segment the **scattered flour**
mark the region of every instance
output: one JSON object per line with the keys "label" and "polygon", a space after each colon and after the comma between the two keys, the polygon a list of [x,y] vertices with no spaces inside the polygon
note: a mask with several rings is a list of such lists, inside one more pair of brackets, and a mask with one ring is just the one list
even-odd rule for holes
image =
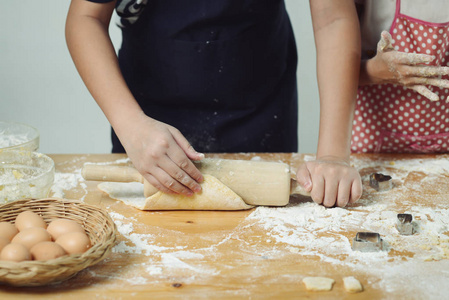
{"label": "scattered flour", "polygon": [[[120,255],[143,255],[147,257],[146,262],[135,265],[135,268],[139,268],[140,272],[134,272],[128,271],[124,273],[118,278],[132,284],[147,284],[155,281],[155,278],[165,279],[169,274],[177,275],[183,273],[187,275],[182,281],[186,282],[192,281],[199,276],[208,276],[218,274],[214,268],[191,264],[190,261],[204,260],[205,256],[200,253],[204,249],[200,249],[199,252],[184,250],[186,246],[175,245],[169,246],[162,246],[157,244],[156,240],[158,236],[156,233],[135,233],[134,224],[138,224],[137,220],[132,217],[127,217],[115,212],[108,213],[114,221],[121,236],[121,241],[113,248],[112,252]],[[114,274],[112,277],[116,278]]]}
{"label": "scattered flour", "polygon": [[392,161],[384,160],[360,159],[352,159],[351,163],[354,167],[358,169],[371,168],[384,169],[388,168],[392,168],[396,170],[401,170],[406,172],[404,173],[419,172],[424,173],[430,175],[438,175],[449,174],[449,160],[446,156],[442,158],[424,159],[401,159]]}
{"label": "scattered flour", "polygon": [[[354,156],[351,160],[351,165],[358,169],[372,168],[381,169],[389,168],[393,168],[397,170],[402,170],[407,172],[405,173],[416,172],[421,172],[427,174],[434,175],[449,174],[449,159],[446,157],[441,158],[425,159],[398,159],[393,161],[383,160],[375,160],[368,158],[354,158]],[[306,161],[311,161],[315,160],[315,156],[311,155],[305,155],[303,159]]]}
{"label": "scattered flour", "polygon": [[153,244],[155,239],[155,234],[142,234],[134,233],[134,227],[133,223],[138,222],[133,218],[126,218],[122,215],[118,213],[114,212],[109,212],[110,215],[116,225],[118,230],[125,240],[120,242],[113,248],[113,252],[126,254],[128,253],[137,254],[141,254],[149,256],[165,251],[170,250],[179,250],[183,247],[164,247],[158,246]]}
{"label": "scattered flour", "polygon": [[[300,255],[311,255],[319,257],[323,261],[337,265],[345,265],[356,271],[365,273],[370,277],[378,278],[370,283],[375,287],[394,294],[399,294],[407,289],[419,299],[429,298],[444,298],[447,294],[447,283],[449,279],[449,272],[444,271],[449,265],[449,202],[444,199],[431,207],[426,204],[427,196],[420,193],[423,189],[421,185],[427,183],[435,185],[435,180],[442,180],[442,185],[446,184],[449,167],[449,161],[446,157],[439,159],[421,159],[386,161],[373,161],[369,159],[353,159],[352,163],[358,170],[367,170],[371,168],[393,176],[396,181],[395,188],[388,192],[377,192],[367,187],[360,202],[352,207],[327,209],[310,202],[301,202],[280,208],[259,207],[246,219],[256,221],[259,226],[263,227],[269,238],[277,243],[286,245],[290,252]],[[386,245],[387,251],[366,253],[351,250],[351,246],[355,233],[361,231],[379,232]],[[409,213],[413,215],[416,234],[412,236],[401,236],[395,226],[398,213]],[[411,173],[423,173],[423,180],[415,185],[410,185],[406,180]],[[401,198],[411,192],[418,201],[412,205],[398,205],[397,201],[407,201]],[[363,176],[365,188],[367,186],[367,176]],[[407,207],[407,211],[401,211],[402,207]],[[313,156],[304,159],[313,160]],[[439,267],[434,266],[439,263]]]}
{"label": "scattered flour", "polygon": [[[344,209],[340,208],[326,209],[313,203],[302,203],[302,204],[280,208],[259,207],[247,218],[257,220],[259,225],[263,227],[272,240],[301,249],[297,251],[303,255],[313,255],[320,256],[322,260],[334,263],[358,266],[362,264],[366,266],[376,261],[381,262],[404,261],[404,256],[389,256],[387,251],[374,253],[363,253],[351,250],[352,240],[356,232],[363,231],[378,232],[386,243],[388,250],[392,248],[400,252],[414,252],[413,260],[428,260],[430,255],[443,258],[445,247],[449,246],[449,237],[443,234],[448,231],[449,219],[449,210],[445,209],[435,210],[423,207],[415,207],[411,212],[415,218],[419,218],[419,233],[413,236],[401,236],[395,227],[398,211],[386,210],[382,205],[362,206]],[[324,237],[323,233],[331,233]],[[346,258],[342,259],[343,254]]]}
{"label": "scattered flour", "polygon": [[84,193],[82,197],[79,200],[83,201],[87,193],[87,186],[84,179],[81,175],[81,170],[77,170],[71,173],[67,173],[55,172],[55,177],[54,182],[51,188],[51,192],[53,197],[65,198],[65,191],[73,190],[79,186],[83,189]]}
{"label": "scattered flour", "polygon": [[[79,200],[84,201],[87,194],[87,186],[84,179],[81,174],[81,168],[75,168],[73,169],[67,171],[69,172],[55,172],[54,182],[51,188],[51,192],[53,197],[65,198],[65,191],[73,190],[79,186],[83,191],[83,196]],[[124,158],[113,161],[107,162],[100,162],[94,164],[104,164],[104,165],[128,163],[131,160],[128,158]],[[73,164],[86,159],[84,155],[73,160],[61,163],[58,165],[62,166],[66,164]]]}
{"label": "scattered flour", "polygon": [[112,165],[123,164],[127,164],[131,162],[130,158],[126,157],[128,158],[119,159],[114,161],[104,162],[86,163],[86,164],[103,165]]}
{"label": "scattered flour", "polygon": [[[220,274],[218,270],[204,262],[215,260],[219,252],[231,245],[237,244],[240,252],[253,255],[262,259],[270,257],[281,258],[286,255],[311,256],[319,257],[321,261],[334,265],[348,267],[355,272],[366,274],[369,279],[364,285],[396,295],[403,293],[408,288],[407,294],[415,295],[417,299],[446,297],[449,278],[449,266],[449,204],[445,204],[429,207],[424,202],[407,206],[406,212],[401,210],[404,205],[398,205],[398,197],[416,186],[406,186],[405,181],[411,172],[420,172],[431,178],[443,178],[449,169],[449,159],[427,159],[384,161],[373,161],[369,159],[354,159],[350,162],[359,170],[373,168],[380,171],[384,171],[396,180],[395,188],[390,192],[378,192],[368,188],[359,202],[351,207],[327,209],[303,198],[294,199],[287,207],[258,207],[231,232],[223,235],[218,241],[206,233],[202,237],[206,240],[210,239],[210,243],[191,249],[187,240],[173,241],[168,244],[159,242],[158,235],[164,234],[159,227],[150,228],[144,233],[137,233],[138,220],[115,212],[109,212],[120,233],[119,243],[113,248],[113,254],[129,256],[136,255],[145,256],[146,261],[132,266],[119,274],[103,274],[111,278],[118,278],[134,285],[150,284],[160,279],[183,277],[183,282],[192,281],[200,277],[209,278]],[[352,240],[356,233],[361,231],[379,232],[386,245],[386,251],[366,253],[351,250]],[[400,236],[395,227],[398,213],[412,213],[417,232],[414,236]],[[69,189],[83,182],[79,172],[73,174],[60,174],[55,181],[55,191]],[[248,237],[259,238],[259,242],[247,242]],[[265,235],[254,237],[261,228]],[[141,195],[142,185],[136,187]],[[305,160],[315,159],[312,155]],[[263,246],[262,243],[267,243],[272,246]],[[229,263],[229,269],[236,267]],[[132,198],[127,201],[140,201]],[[366,175],[363,182],[366,186]],[[181,239],[182,232],[178,232]]]}
{"label": "scattered flour", "polygon": [[[449,266],[449,207],[430,208],[424,204],[411,206],[407,211],[401,211],[395,201],[397,194],[403,193],[405,188],[401,185],[410,172],[422,172],[429,176],[439,176],[449,171],[449,160],[409,160],[389,162],[374,162],[370,160],[353,159],[352,163],[357,169],[370,168],[385,170],[397,180],[396,192],[381,193],[368,189],[358,204],[347,208],[336,208],[328,209],[306,200],[292,203],[285,207],[258,207],[231,233],[218,242],[207,247],[190,251],[172,246],[156,245],[154,234],[134,234],[133,221],[115,213],[111,214],[125,240],[119,243],[114,249],[115,253],[133,253],[146,255],[151,258],[144,267],[148,275],[162,276],[177,270],[188,270],[193,278],[202,274],[216,275],[216,270],[204,266],[198,267],[195,261],[199,262],[211,259],[219,246],[228,244],[234,241],[241,241],[241,250],[245,252],[250,251],[262,257],[290,255],[313,256],[318,257],[324,262],[349,267],[355,271],[367,274],[369,278],[376,278],[366,284],[393,293],[399,293],[404,286],[414,290],[415,295],[431,295],[437,297],[445,294],[446,289],[435,289],[449,280],[449,273],[437,272],[434,264],[439,263]],[[372,231],[380,234],[386,246],[386,251],[366,253],[351,250],[352,240],[358,231]],[[395,226],[398,213],[411,213],[418,232],[412,236],[400,236]],[[262,228],[266,235],[265,242],[278,245],[270,249],[251,246],[245,243],[245,237],[250,236],[253,226]],[[403,274],[417,278],[422,275],[426,280],[410,287],[409,279],[405,279]]]}

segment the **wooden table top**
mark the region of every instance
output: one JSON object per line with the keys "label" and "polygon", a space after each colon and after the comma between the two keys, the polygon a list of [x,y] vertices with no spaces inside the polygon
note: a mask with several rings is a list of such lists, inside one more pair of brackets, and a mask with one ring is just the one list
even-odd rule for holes
{"label": "wooden table top", "polygon": [[[35,299],[94,299],[186,298],[203,299],[217,298],[338,299],[427,299],[449,294],[449,244],[449,179],[445,171],[449,155],[354,155],[351,162],[359,169],[364,181],[364,193],[361,200],[351,207],[326,209],[314,204],[308,197],[292,197],[286,208],[272,208],[260,207],[245,211],[141,211],[112,199],[97,189],[98,182],[84,181],[80,175],[81,166],[87,162],[123,163],[127,156],[116,154],[59,154],[50,156],[56,163],[55,192],[62,191],[66,199],[77,199],[100,207],[109,212],[119,229],[118,242],[113,251],[104,261],[80,272],[74,277],[59,284],[41,287],[23,288],[0,285],[0,299],[18,299],[31,296]],[[351,250],[352,240],[359,231],[379,231],[389,250],[378,253],[362,253]],[[282,154],[210,154],[209,157],[279,161],[298,166],[308,155],[286,153]],[[396,213],[413,213],[419,233],[406,237],[399,235],[394,228]],[[330,292],[307,292],[301,280],[309,276],[330,277],[336,281]],[[379,172],[393,176],[394,188],[389,192],[378,192],[367,185],[367,176],[374,172]],[[364,286],[363,293],[351,294],[345,291],[342,280],[346,276],[355,276]]]}

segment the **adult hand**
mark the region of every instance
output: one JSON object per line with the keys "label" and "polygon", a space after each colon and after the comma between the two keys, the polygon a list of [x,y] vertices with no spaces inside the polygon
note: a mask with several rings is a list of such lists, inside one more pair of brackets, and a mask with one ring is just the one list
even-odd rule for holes
{"label": "adult hand", "polygon": [[323,157],[313,161],[304,162],[297,170],[297,181],[306,191],[310,192],[314,202],[321,204],[327,207],[344,207],[349,203],[353,203],[359,200],[362,194],[362,185],[361,178],[358,171],[352,167],[345,161],[332,157]]}
{"label": "adult hand", "polygon": [[444,88],[449,88],[449,80],[442,79],[441,76],[449,75],[449,67],[423,65],[431,62],[436,58],[432,55],[402,52],[396,51],[392,44],[392,36],[386,31],[381,32],[381,38],[377,46],[377,55],[367,61],[367,67],[369,75],[373,83],[377,84],[382,83],[389,83],[402,85],[414,90],[423,96],[433,101],[439,100],[439,96],[426,87],[429,85]]}
{"label": "adult hand", "polygon": [[142,117],[138,120],[134,120],[132,124],[127,126],[126,135],[119,137],[128,155],[136,168],[151,185],[165,193],[178,193],[188,195],[201,191],[200,183],[204,180],[201,173],[194,165],[191,160],[201,160],[205,156],[195,151],[179,130],[174,127],[150,118],[142,113]]}
{"label": "adult hand", "polygon": [[156,188],[164,192],[181,193],[188,195],[201,190],[199,183],[204,179],[190,160],[200,160],[203,156],[195,151],[179,131],[173,127],[154,120],[145,115],[127,85],[120,68],[115,50],[108,34],[108,29],[116,1],[100,4],[82,0],[72,0],[66,23],[66,36],[69,49],[75,64],[82,78],[90,92],[110,122],[137,170]]}

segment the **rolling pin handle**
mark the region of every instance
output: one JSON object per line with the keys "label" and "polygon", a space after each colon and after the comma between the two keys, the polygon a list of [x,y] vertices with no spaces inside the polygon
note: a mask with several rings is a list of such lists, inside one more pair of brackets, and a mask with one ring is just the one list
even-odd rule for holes
{"label": "rolling pin handle", "polygon": [[146,198],[158,192],[158,189],[153,186],[146,180],[143,177],[135,168],[128,166],[107,165],[91,164],[85,164],[82,169],[81,174],[85,180],[99,181],[120,182],[140,182],[144,184],[144,194]]}
{"label": "rolling pin handle", "polygon": [[127,166],[101,165],[95,164],[84,164],[81,173],[84,179],[88,180],[97,181],[123,182],[143,182],[144,181],[142,176],[135,168]]}
{"label": "rolling pin handle", "polygon": [[291,193],[289,194],[293,195],[296,194],[296,195],[300,195],[309,197],[311,196],[310,192],[307,192],[296,180],[292,178],[291,181]]}

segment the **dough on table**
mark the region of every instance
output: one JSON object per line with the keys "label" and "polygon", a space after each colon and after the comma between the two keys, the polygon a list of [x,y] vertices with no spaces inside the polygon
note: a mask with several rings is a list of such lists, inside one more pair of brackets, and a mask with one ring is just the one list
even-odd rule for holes
{"label": "dough on table", "polygon": [[305,286],[308,291],[328,291],[332,290],[333,285],[335,282],[335,280],[330,278],[322,277],[307,277],[302,280],[305,285]]}
{"label": "dough on table", "polygon": [[210,175],[205,174],[201,192],[197,193],[190,197],[178,194],[168,194],[159,192],[147,198],[144,197],[144,188],[142,183],[130,182],[131,183],[108,182],[103,182],[98,185],[99,189],[108,194],[111,198],[122,201],[126,204],[137,208],[141,210],[244,210],[254,207],[245,203],[242,198],[216,178]]}
{"label": "dough on table", "polygon": [[344,287],[347,292],[354,293],[362,292],[363,290],[363,288],[359,280],[352,276],[348,276],[343,278]]}

